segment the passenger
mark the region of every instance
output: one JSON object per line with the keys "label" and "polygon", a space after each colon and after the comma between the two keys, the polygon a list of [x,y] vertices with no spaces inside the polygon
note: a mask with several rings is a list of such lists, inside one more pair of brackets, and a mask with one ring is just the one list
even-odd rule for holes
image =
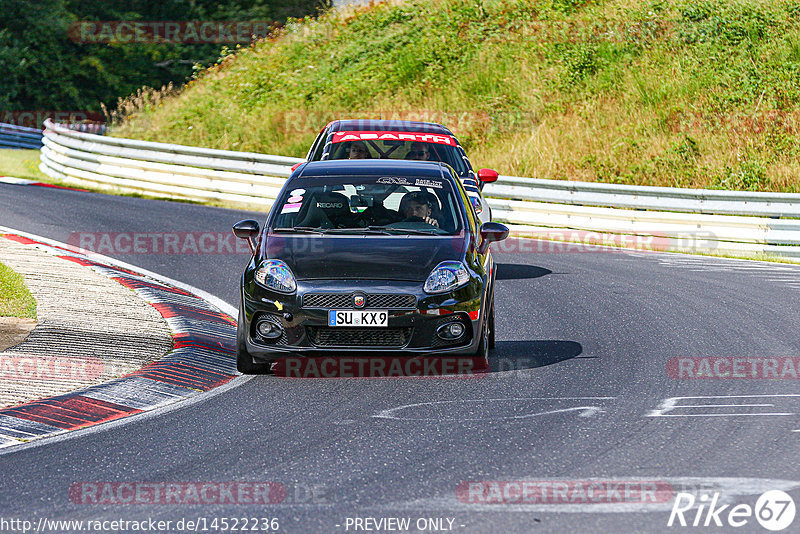
{"label": "passenger", "polygon": [[430,151],[428,146],[426,143],[414,142],[411,147],[405,159],[410,160],[415,160],[426,161],[430,160]]}
{"label": "passenger", "polygon": [[431,216],[432,211],[432,207],[429,200],[424,192],[417,191],[406,194],[401,201],[400,208],[401,213],[407,222],[413,222],[413,219],[419,219],[433,226],[439,227],[438,221]]}
{"label": "passenger", "polygon": [[363,141],[353,141],[348,148],[349,152],[349,159],[370,159],[370,155],[368,149],[366,145]]}

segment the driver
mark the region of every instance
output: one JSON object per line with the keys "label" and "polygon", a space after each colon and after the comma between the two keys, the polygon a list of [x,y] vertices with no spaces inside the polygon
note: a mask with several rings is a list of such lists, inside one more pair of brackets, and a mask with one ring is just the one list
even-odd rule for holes
{"label": "driver", "polygon": [[439,225],[438,221],[431,216],[432,211],[432,207],[429,200],[424,192],[417,191],[406,194],[402,199],[400,209],[402,216],[407,219],[418,218],[431,225],[438,227]]}
{"label": "driver", "polygon": [[409,151],[405,159],[414,160],[427,161],[431,159],[430,156],[430,150],[427,144],[428,143],[414,142],[411,146]]}

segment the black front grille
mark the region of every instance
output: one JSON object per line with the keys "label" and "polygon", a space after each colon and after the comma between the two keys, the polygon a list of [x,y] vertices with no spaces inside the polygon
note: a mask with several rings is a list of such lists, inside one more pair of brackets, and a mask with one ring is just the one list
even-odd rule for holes
{"label": "black front grille", "polygon": [[[306,308],[347,309],[354,308],[353,303],[353,293],[308,293],[303,296],[302,302],[302,306]],[[367,294],[365,308],[392,309],[414,309],[417,303],[415,295],[393,294]]]}
{"label": "black front grille", "polygon": [[381,328],[343,327],[339,328],[333,327],[308,327],[308,334],[312,344],[318,346],[361,347],[401,347],[407,344],[411,337],[412,327],[398,328]]}
{"label": "black front grille", "polygon": [[412,295],[386,294],[367,294],[367,306],[371,308],[416,308],[416,297]]}
{"label": "black front grille", "polygon": [[308,308],[352,308],[352,295],[349,293],[308,293],[303,296],[302,301],[302,306]]}

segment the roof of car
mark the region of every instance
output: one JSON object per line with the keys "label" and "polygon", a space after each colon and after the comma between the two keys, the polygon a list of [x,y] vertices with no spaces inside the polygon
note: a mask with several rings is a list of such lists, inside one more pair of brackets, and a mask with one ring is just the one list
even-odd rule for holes
{"label": "roof of car", "polygon": [[361,119],[350,119],[348,120],[335,120],[330,123],[330,132],[347,131],[389,131],[418,132],[436,134],[453,135],[451,131],[440,124],[427,122],[415,121],[393,120]]}
{"label": "roof of car", "polygon": [[303,165],[297,169],[298,173],[293,178],[309,178],[341,175],[376,176],[400,174],[411,177],[432,177],[439,178],[452,176],[448,165],[440,162],[379,159],[377,160],[329,160],[310,162]]}

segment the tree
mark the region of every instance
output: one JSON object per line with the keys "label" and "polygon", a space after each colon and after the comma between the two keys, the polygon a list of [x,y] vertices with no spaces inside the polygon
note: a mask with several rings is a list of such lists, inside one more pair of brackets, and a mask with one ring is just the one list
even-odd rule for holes
{"label": "tree", "polygon": [[134,92],[142,86],[158,87],[173,82],[180,86],[191,76],[193,64],[209,65],[218,58],[221,44],[122,43],[79,43],[70,38],[70,25],[79,21],[113,21],[126,20],[149,21],[182,21],[203,20],[226,21],[285,21],[287,17],[301,17],[312,14],[329,5],[316,0],[303,0],[289,4],[274,0],[131,0],[0,0],[0,71],[4,74],[0,79],[0,111],[62,110],[99,112],[101,103],[113,108],[118,98]]}

